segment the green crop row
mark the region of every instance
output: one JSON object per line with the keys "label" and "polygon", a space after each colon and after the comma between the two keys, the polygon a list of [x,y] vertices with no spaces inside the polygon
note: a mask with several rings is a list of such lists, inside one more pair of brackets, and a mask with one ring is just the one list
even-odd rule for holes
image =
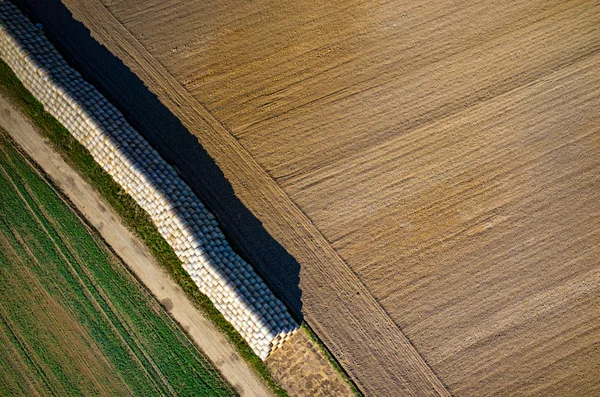
{"label": "green crop row", "polygon": [[[131,389],[140,395],[198,395],[225,396],[235,394],[231,389],[147,291],[143,289],[119,261],[111,255],[98,237],[82,223],[51,187],[42,179],[7,141],[6,137],[0,134],[0,190],[2,194],[2,210],[0,216],[0,231],[15,255],[10,256],[0,251],[0,264],[3,268],[0,278],[0,292],[6,293],[11,266],[24,265],[33,272],[51,297],[66,307],[89,333]],[[60,384],[67,385],[66,394],[82,394],[77,385],[65,370],[65,365],[52,357],[54,346],[43,343],[43,335],[36,331],[40,325],[19,306],[20,300],[12,300],[4,294],[3,309],[16,324],[24,340],[36,342],[28,344],[38,359]],[[18,293],[31,293],[26,279]]]}

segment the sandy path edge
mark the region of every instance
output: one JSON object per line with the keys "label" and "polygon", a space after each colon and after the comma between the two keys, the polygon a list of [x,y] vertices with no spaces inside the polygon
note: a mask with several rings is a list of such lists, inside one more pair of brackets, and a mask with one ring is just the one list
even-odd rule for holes
{"label": "sandy path edge", "polygon": [[170,315],[185,329],[192,339],[241,396],[273,396],[267,387],[248,366],[217,328],[194,307],[180,288],[157,263],[146,246],[121,223],[118,216],[95,190],[77,174],[39,134],[26,118],[7,99],[0,95],[0,124],[23,150],[36,162],[69,199],[138,278],[169,310]]}

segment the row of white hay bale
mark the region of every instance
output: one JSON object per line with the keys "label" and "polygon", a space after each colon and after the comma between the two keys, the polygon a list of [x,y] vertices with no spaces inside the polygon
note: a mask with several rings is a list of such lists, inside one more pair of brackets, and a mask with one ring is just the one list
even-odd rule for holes
{"label": "row of white hay bale", "polygon": [[97,162],[147,212],[161,234],[171,246],[200,290],[211,299],[215,306],[236,329],[263,360],[299,328],[280,300],[276,298],[253,269],[231,249],[213,216],[175,172],[108,101],[67,64],[41,32],[11,4],[6,1],[0,3],[0,55],[19,77],[23,83],[44,106],[46,110],[60,121],[78,141],[86,147]]}

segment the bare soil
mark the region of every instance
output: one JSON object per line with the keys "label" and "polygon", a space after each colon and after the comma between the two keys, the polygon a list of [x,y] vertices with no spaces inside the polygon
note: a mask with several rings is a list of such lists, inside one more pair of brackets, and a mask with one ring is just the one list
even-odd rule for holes
{"label": "bare soil", "polygon": [[365,393],[372,395],[419,395],[451,393],[457,395],[593,395],[599,393],[600,287],[600,115],[600,10],[595,1],[433,2],[372,2],[254,1],[233,5],[227,1],[134,1],[64,1],[77,19],[82,21],[97,39],[134,71],[194,135],[219,165],[242,201],[299,263],[304,316]]}

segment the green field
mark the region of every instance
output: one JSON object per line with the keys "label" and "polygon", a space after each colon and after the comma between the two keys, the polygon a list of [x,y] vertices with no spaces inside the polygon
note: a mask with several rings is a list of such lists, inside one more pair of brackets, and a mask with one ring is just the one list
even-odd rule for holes
{"label": "green field", "polygon": [[95,234],[78,217],[57,193],[16,149],[6,136],[0,133],[0,396],[27,395],[176,395],[230,396],[235,394],[159,304],[138,282]]}

